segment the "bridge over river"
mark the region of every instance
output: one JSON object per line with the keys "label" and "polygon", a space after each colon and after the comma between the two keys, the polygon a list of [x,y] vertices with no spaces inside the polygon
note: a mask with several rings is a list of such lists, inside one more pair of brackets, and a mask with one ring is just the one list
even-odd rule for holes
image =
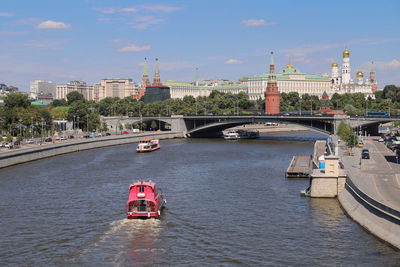
{"label": "bridge over river", "polygon": [[365,135],[369,134],[373,135],[377,135],[379,125],[385,123],[393,121],[400,121],[400,118],[386,117],[388,118],[352,117],[344,115],[324,116],[309,116],[261,115],[248,115],[244,116],[240,115],[235,116],[225,115],[193,115],[189,116],[179,115],[174,115],[170,116],[155,116],[133,117],[103,117],[107,124],[112,130],[118,129],[120,124],[150,123],[155,120],[162,130],[168,124],[171,130],[182,132],[188,137],[210,137],[217,136],[224,130],[235,126],[258,123],[273,122],[288,124],[295,124],[326,134],[334,134],[341,121],[344,121],[355,129]]}

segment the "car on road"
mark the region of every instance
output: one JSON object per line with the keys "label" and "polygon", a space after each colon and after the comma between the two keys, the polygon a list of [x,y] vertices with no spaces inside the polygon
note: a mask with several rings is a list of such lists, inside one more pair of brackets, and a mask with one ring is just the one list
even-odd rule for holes
{"label": "car on road", "polygon": [[106,132],[108,133],[104,134],[107,136],[111,136],[111,133]]}
{"label": "car on road", "polygon": [[45,139],[44,142],[52,142],[52,138],[49,137]]}
{"label": "car on road", "polygon": [[34,144],[34,141],[31,139],[27,140],[24,142],[27,144]]}
{"label": "car on road", "polygon": [[123,134],[128,134],[128,131],[123,131]]}
{"label": "car on road", "polygon": [[7,143],[9,142],[5,143],[4,147],[7,148],[11,149],[12,147],[13,149],[13,143]]}
{"label": "car on road", "polygon": [[384,139],[382,137],[378,139],[378,142],[384,142]]}
{"label": "car on road", "polygon": [[370,157],[369,150],[367,149],[363,149],[361,155],[363,160],[364,159],[370,159]]}
{"label": "car on road", "polygon": [[66,140],[68,138],[65,136],[61,136],[60,140]]}

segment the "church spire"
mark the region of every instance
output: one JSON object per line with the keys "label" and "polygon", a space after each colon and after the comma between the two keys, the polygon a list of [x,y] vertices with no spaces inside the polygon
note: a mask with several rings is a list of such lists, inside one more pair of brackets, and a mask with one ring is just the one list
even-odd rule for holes
{"label": "church spire", "polygon": [[147,58],[144,58],[144,67],[143,76],[148,76],[147,67]]}
{"label": "church spire", "polygon": [[144,87],[145,89],[145,87],[150,85],[149,76],[148,77],[147,66],[147,58],[144,58],[144,69],[142,77],[142,87]]}
{"label": "church spire", "polygon": [[271,54],[270,63],[270,73],[269,73],[270,75],[269,76],[270,80],[274,80],[276,79],[274,73],[275,67],[274,62],[274,58],[273,56],[274,52],[272,51],[269,53]]}
{"label": "church spire", "polygon": [[153,81],[153,86],[161,86],[160,76],[159,71],[158,62],[158,58],[154,59],[156,60],[155,73]]}
{"label": "church spire", "polygon": [[274,73],[274,57],[273,56],[274,52],[272,51],[269,53],[271,54],[270,63],[270,73]]}

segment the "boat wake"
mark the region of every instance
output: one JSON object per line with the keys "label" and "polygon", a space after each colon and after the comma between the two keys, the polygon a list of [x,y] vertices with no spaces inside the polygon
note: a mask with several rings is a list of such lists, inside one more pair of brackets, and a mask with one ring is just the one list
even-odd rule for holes
{"label": "boat wake", "polygon": [[158,254],[166,251],[160,243],[160,235],[163,228],[163,224],[160,220],[154,219],[148,219],[144,220],[138,219],[123,219],[109,223],[108,229],[93,243],[81,251],[78,262],[73,262],[81,264],[92,263],[100,257],[106,262],[111,263],[114,265],[124,265],[128,263],[131,265],[133,261],[137,263],[138,261],[146,264],[151,263],[148,259],[152,259],[154,253]]}

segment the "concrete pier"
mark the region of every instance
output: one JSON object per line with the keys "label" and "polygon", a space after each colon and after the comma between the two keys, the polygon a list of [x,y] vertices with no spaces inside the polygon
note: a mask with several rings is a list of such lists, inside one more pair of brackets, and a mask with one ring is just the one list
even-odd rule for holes
{"label": "concrete pier", "polygon": [[325,169],[314,169],[311,175],[310,182],[310,191],[309,193],[310,197],[331,197],[329,198],[337,197],[344,189],[345,184],[347,175],[346,176],[346,172],[339,167],[339,157],[334,155],[325,156]]}

